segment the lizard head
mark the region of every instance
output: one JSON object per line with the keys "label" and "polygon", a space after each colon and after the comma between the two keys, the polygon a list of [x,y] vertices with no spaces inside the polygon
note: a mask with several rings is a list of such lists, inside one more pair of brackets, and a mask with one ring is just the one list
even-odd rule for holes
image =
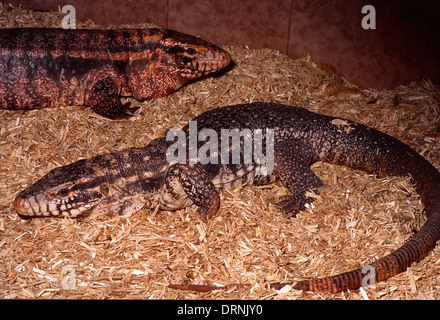
{"label": "lizard head", "polygon": [[215,45],[195,37],[170,30],[162,29],[149,29],[145,31],[147,39],[154,39],[155,45],[145,52],[132,53],[127,68],[128,87],[130,88],[130,95],[139,100],[155,98],[167,95],[175,91],[193,79],[203,76],[211,74],[227,66],[231,61],[231,57],[228,52]]}
{"label": "lizard head", "polygon": [[19,193],[14,201],[13,206],[21,217],[36,217],[59,216],[78,217],[97,205],[103,196],[103,192],[100,192],[100,186],[95,183],[91,184],[94,178],[94,173],[88,169],[87,160],[81,160],[66,166],[58,167],[52,170],[31,186]]}
{"label": "lizard head", "polygon": [[143,172],[145,178],[140,183],[139,174],[133,167],[131,163],[140,161],[147,156],[149,152],[140,152],[139,149],[132,148],[120,152],[101,155],[89,159],[81,160],[68,165],[55,168],[49,172],[34,184],[18,194],[12,205],[22,218],[58,216],[88,218],[100,215],[116,216],[129,215],[145,207],[154,208],[159,201],[162,182],[161,176],[154,167],[148,171],[148,165]]}
{"label": "lizard head", "polygon": [[193,36],[176,32],[171,30],[165,30],[162,39],[162,48],[165,53],[163,62],[168,67],[181,77],[189,80],[216,72],[225,67],[231,62],[231,57],[229,53],[218,46]]}

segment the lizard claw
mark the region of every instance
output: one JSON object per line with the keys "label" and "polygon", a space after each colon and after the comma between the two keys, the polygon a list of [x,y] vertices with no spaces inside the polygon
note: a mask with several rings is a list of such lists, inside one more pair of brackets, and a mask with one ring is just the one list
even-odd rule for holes
{"label": "lizard claw", "polygon": [[121,106],[121,115],[117,118],[115,119],[128,119],[134,116],[134,113],[141,107],[130,107],[131,103],[132,102],[127,102]]}
{"label": "lizard claw", "polygon": [[294,217],[301,211],[305,209],[305,204],[312,201],[312,199],[308,198],[303,194],[298,194],[294,195],[285,195],[280,197],[280,201],[277,203],[275,205],[281,208],[282,211],[287,214],[291,214]]}
{"label": "lizard claw", "polygon": [[202,206],[197,209],[197,212],[201,214],[205,222],[209,222],[207,221],[211,219],[212,215],[213,217],[218,211],[220,206],[220,202],[219,199],[215,198],[212,204]]}

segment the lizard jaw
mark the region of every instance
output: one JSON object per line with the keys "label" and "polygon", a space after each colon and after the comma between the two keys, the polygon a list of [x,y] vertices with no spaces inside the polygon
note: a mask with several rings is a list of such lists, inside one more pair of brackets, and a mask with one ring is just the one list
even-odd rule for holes
{"label": "lizard jaw", "polygon": [[188,62],[185,66],[181,66],[181,76],[185,78],[190,79],[197,78],[202,76],[211,74],[220,70],[227,66],[231,63],[232,59],[229,53],[222,50],[223,51],[210,52],[205,54],[205,57],[195,60]]}
{"label": "lizard jaw", "polygon": [[[25,218],[48,217],[58,217],[81,218],[89,219],[96,216],[105,215],[110,217],[119,216],[128,216],[138,211],[144,207],[150,209],[154,208],[159,204],[159,200],[161,196],[161,192],[154,192],[156,193],[147,194],[138,199],[134,196],[129,196],[119,201],[115,201],[112,197],[99,198],[85,202],[75,202],[74,205],[68,202],[48,196],[44,194],[40,194],[24,198],[17,196],[13,203],[13,207],[17,212],[20,217]],[[73,200],[71,198],[64,200]]]}
{"label": "lizard jaw", "polygon": [[74,207],[71,204],[65,203],[51,199],[43,194],[39,194],[28,198],[22,198],[19,196],[13,201],[13,206],[20,216],[25,218],[58,216],[73,217],[78,217],[90,210],[97,205],[97,201],[85,203],[76,203]]}

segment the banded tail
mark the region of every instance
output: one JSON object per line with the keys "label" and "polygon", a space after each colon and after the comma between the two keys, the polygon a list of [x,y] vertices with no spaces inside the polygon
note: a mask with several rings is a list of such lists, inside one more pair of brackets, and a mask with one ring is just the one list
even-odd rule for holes
{"label": "banded tail", "polygon": [[[298,290],[340,292],[350,289],[354,290],[366,285],[385,280],[404,271],[415,262],[419,262],[433,250],[440,237],[440,172],[430,163],[415,151],[405,144],[385,134],[357,123],[355,131],[360,131],[361,137],[355,132],[347,135],[343,132],[342,136],[350,137],[346,139],[347,147],[342,146],[344,156],[338,158],[338,149],[330,156],[334,159],[323,159],[324,161],[343,165],[379,175],[399,176],[410,175],[423,204],[428,218],[420,230],[415,234],[402,246],[388,255],[364,267],[341,274],[315,279],[300,281],[293,287]],[[353,137],[359,141],[359,148],[353,148]],[[272,287],[281,288],[283,284],[272,284]],[[344,137],[340,138],[344,142]]]}

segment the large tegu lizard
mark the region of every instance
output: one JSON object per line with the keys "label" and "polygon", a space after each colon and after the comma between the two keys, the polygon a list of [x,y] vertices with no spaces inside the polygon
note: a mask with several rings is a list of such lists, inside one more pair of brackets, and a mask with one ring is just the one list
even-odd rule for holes
{"label": "large tegu lizard", "polygon": [[121,104],[120,96],[131,96],[138,100],[143,100],[163,96],[175,91],[192,79],[218,71],[230,63],[231,57],[227,52],[217,46],[192,36],[165,29],[146,29],[72,30],[41,28],[18,28],[14,29],[0,29],[0,108],[17,109],[33,109],[71,105],[89,105],[96,113],[112,119],[126,117],[129,103]]}
{"label": "large tegu lizard", "polygon": [[[410,175],[425,207],[428,218],[424,226],[399,249],[363,268],[339,275],[297,282],[294,288],[306,290],[325,290],[334,292],[360,288],[366,275],[372,280],[381,281],[403,271],[413,263],[421,260],[433,249],[440,238],[440,172],[409,146],[390,136],[374,129],[352,121],[314,113],[301,108],[269,103],[252,103],[215,109],[201,114],[179,132],[169,131],[166,138],[159,138],[143,148],[133,148],[118,152],[101,155],[56,168],[17,196],[14,205],[20,216],[27,217],[65,216],[70,217],[91,217],[98,214],[113,216],[131,214],[143,208],[159,207],[166,210],[174,210],[194,204],[208,217],[214,215],[220,207],[219,191],[236,187],[246,183],[255,185],[272,182],[277,177],[291,193],[282,197],[278,205],[284,212],[296,213],[313,200],[305,195],[308,190],[317,190],[324,185],[308,166],[317,161],[322,161],[358,169],[381,176],[395,175],[400,176]],[[179,147],[186,147],[184,156],[178,162]],[[256,157],[258,148],[265,157]],[[239,150],[239,159],[234,154],[234,150]],[[222,137],[222,142],[215,141],[216,137]]]}

